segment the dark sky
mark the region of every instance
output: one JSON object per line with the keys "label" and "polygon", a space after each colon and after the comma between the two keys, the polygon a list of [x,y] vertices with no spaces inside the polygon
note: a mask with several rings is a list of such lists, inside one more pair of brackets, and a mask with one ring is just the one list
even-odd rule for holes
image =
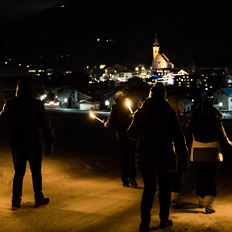
{"label": "dark sky", "polygon": [[31,15],[36,14],[54,5],[59,0],[1,0],[0,3],[0,25],[4,25],[8,24],[20,19]]}
{"label": "dark sky", "polygon": [[[182,65],[196,62],[202,65],[216,65],[221,66],[230,64],[232,60],[232,52],[231,17],[232,7],[229,1],[218,0],[204,1],[157,1],[153,0],[147,1],[137,1],[115,0],[111,1],[69,0],[70,9],[65,14],[61,13],[51,17],[46,24],[53,22],[50,29],[56,31],[68,32],[65,38],[69,41],[80,38],[84,35],[93,38],[100,36],[111,37],[119,41],[124,42],[124,53],[127,48],[129,53],[140,61],[150,60],[152,55],[151,48],[156,32],[161,46],[161,50],[169,57],[172,62]],[[7,22],[17,22],[22,18],[31,16],[50,8],[56,3],[63,1],[47,0],[1,0],[0,25],[6,25]],[[69,33],[68,28],[73,31],[73,34]],[[126,42],[131,46],[127,47]],[[63,37],[57,35],[53,37]]]}

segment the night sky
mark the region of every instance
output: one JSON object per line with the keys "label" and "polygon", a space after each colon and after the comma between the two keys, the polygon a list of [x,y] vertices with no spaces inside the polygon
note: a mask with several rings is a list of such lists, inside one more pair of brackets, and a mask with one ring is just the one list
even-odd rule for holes
{"label": "night sky", "polygon": [[53,6],[56,2],[59,2],[56,0],[17,0],[1,0],[0,5],[0,26],[4,26],[5,25],[21,19],[25,17],[33,15],[45,10],[46,9]]}
{"label": "night sky", "polygon": [[[161,46],[161,50],[175,65],[184,66],[194,63],[201,66],[231,66],[232,57],[231,53],[232,51],[231,18],[232,7],[229,1],[169,1],[93,1],[81,0],[77,1],[33,0],[28,0],[12,1],[2,0],[0,19],[2,28],[8,22],[5,28],[7,42],[4,46],[6,52],[7,47],[12,54],[13,50],[23,52],[19,49],[25,41],[29,49],[23,49],[28,51],[38,53],[38,51],[47,50],[51,53],[60,53],[66,51],[81,54],[86,54],[94,60],[104,61],[104,56],[107,61],[111,57],[113,62],[122,63],[130,60],[135,63],[151,63],[152,55],[152,43],[156,33]],[[110,39],[111,43],[95,43],[98,37],[103,41]],[[65,3],[65,7],[58,7],[53,5],[59,2],[61,6]],[[28,27],[31,31],[29,35]],[[35,33],[37,36],[35,40]],[[34,49],[36,46],[38,50]]]}

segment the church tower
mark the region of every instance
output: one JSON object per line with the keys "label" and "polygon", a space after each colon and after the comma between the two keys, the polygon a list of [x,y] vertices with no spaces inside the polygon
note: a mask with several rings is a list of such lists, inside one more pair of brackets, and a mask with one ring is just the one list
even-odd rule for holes
{"label": "church tower", "polygon": [[157,34],[155,34],[155,39],[153,43],[153,61],[158,54],[159,54],[160,46],[157,38]]}
{"label": "church tower", "polygon": [[157,38],[157,34],[155,34],[155,39],[153,43],[153,58],[152,65],[154,69],[164,69],[168,68],[170,69],[174,68],[174,66],[165,55],[164,53],[160,53],[160,46]]}

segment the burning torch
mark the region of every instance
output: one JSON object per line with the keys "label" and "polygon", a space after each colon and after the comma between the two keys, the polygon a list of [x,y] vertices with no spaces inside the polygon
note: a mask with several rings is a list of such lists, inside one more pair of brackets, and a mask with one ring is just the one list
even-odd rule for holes
{"label": "burning torch", "polygon": [[131,103],[130,99],[126,98],[125,100],[125,104],[129,110],[132,115],[133,113],[133,111],[131,107]]}
{"label": "burning torch", "polygon": [[96,116],[91,110],[89,113],[89,115],[90,117],[97,120],[102,123],[104,124],[104,121]]}

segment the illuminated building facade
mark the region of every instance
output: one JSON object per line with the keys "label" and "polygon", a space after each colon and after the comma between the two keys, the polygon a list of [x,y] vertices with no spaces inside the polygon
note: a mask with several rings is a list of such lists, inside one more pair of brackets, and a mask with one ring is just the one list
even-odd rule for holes
{"label": "illuminated building facade", "polygon": [[155,40],[153,43],[153,58],[152,67],[155,69],[172,69],[174,68],[174,64],[172,64],[164,53],[160,53],[160,46],[156,35]]}

